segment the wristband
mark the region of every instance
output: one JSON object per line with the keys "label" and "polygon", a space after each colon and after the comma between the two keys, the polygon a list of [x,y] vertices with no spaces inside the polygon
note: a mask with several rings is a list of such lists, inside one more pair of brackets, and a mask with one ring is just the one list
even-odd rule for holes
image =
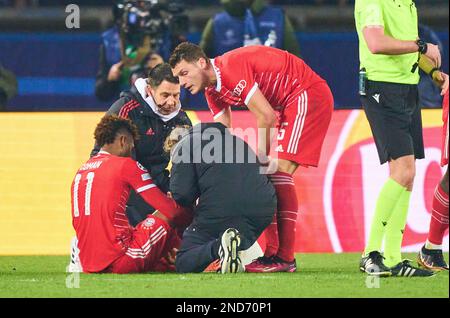
{"label": "wristband", "polygon": [[433,79],[433,75],[436,71],[440,71],[440,69],[438,68],[434,68],[427,74],[429,74],[432,79]]}

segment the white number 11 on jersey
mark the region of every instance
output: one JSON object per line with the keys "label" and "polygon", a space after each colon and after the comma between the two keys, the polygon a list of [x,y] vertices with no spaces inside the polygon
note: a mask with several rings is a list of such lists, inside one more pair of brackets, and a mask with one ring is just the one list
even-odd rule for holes
{"label": "white number 11 on jersey", "polygon": [[[87,175],[87,182],[85,194],[85,200],[84,213],[86,216],[90,215],[90,203],[92,187],[93,181],[95,176],[95,172],[89,172]],[[74,213],[74,217],[79,217],[80,213],[78,201],[78,195],[79,185],[82,178],[82,174],[77,174],[75,178],[73,190],[73,201]]]}

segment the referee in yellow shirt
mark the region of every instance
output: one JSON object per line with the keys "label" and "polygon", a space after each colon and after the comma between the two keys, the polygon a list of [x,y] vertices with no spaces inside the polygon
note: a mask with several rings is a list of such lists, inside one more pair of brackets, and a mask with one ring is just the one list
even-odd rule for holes
{"label": "referee in yellow shirt", "polygon": [[[372,130],[381,165],[388,162],[391,174],[379,194],[368,241],[360,262],[360,270],[372,275],[381,276],[403,276],[407,277],[432,276],[433,272],[413,266],[409,260],[402,260],[401,249],[403,234],[405,228],[415,173],[415,160],[424,158],[421,111],[418,102],[418,98],[419,66],[431,75],[443,89],[448,89],[448,76],[439,71],[441,64],[441,55],[437,46],[418,39],[418,25],[417,10],[412,0],[355,0],[355,19],[359,40],[360,68],[360,89],[361,101]],[[379,253],[384,239],[384,257]]]}

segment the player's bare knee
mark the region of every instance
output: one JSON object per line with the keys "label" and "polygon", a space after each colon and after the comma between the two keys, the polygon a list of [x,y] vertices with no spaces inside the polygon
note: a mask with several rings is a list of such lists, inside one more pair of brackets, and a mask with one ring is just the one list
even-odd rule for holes
{"label": "player's bare knee", "polygon": [[412,170],[406,170],[403,175],[403,179],[404,181],[403,185],[410,190],[412,189],[415,177],[415,169],[410,169]]}
{"label": "player's bare knee", "polygon": [[293,174],[294,174],[298,166],[298,164],[289,160],[279,159],[277,165],[278,163],[278,172],[288,173],[292,175]]}
{"label": "player's bare knee", "polygon": [[390,168],[391,172],[390,174],[391,178],[404,187],[408,189],[411,189],[414,182],[415,177],[416,173],[415,162],[412,156],[403,157],[391,162],[390,163]]}
{"label": "player's bare knee", "polygon": [[413,168],[409,168],[405,167],[404,169],[391,172],[391,178],[393,179],[402,186],[408,189],[411,189],[414,182],[415,174],[415,169]]}
{"label": "player's bare knee", "polygon": [[415,178],[416,172],[415,168],[414,167],[412,168],[406,169],[404,176],[406,182],[408,187],[412,187]]}

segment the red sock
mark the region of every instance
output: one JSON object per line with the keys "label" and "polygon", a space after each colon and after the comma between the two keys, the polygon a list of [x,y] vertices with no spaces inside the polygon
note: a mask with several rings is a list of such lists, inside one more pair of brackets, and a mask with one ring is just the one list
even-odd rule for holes
{"label": "red sock", "polygon": [[428,238],[428,241],[433,244],[438,245],[442,245],[444,235],[446,230],[449,226],[449,197],[447,193],[445,193],[439,184],[436,188],[433,200],[430,226]]}
{"label": "red sock", "polygon": [[298,202],[294,183],[292,175],[287,173],[277,172],[270,177],[275,188],[278,202],[278,211],[277,215],[279,239],[279,247],[277,256],[286,261],[294,261],[294,254],[296,231],[296,223],[298,211]]}
{"label": "red sock", "polygon": [[271,257],[277,254],[279,246],[278,231],[277,219],[277,215],[276,210],[271,224],[266,228],[264,233],[266,241],[266,249],[264,255],[264,256],[269,257]]}

